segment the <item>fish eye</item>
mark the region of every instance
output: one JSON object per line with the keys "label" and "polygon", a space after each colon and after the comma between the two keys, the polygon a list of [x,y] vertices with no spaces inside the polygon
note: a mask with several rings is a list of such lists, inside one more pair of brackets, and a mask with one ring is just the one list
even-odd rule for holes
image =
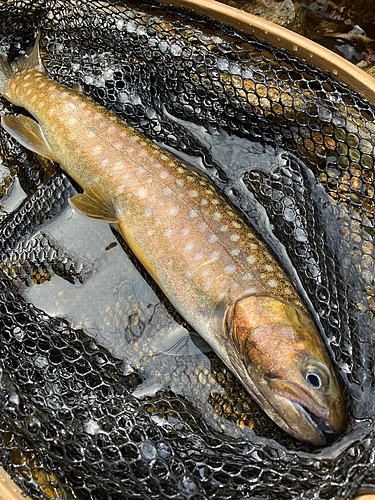
{"label": "fish eye", "polygon": [[327,369],[322,365],[318,364],[314,364],[307,367],[304,373],[305,381],[314,389],[321,389],[327,386],[329,382],[329,375]]}
{"label": "fish eye", "polygon": [[306,375],[306,379],[309,384],[313,387],[318,389],[322,387],[323,383],[322,379],[316,374],[314,373],[309,373]]}

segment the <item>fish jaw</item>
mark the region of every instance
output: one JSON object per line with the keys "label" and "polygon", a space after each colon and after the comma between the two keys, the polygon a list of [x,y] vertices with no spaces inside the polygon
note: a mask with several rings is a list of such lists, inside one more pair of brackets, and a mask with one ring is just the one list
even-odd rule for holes
{"label": "fish jaw", "polygon": [[271,296],[248,296],[240,299],[228,307],[223,323],[226,338],[230,345],[232,369],[250,393],[277,425],[296,438],[317,445],[323,445],[325,441],[325,433],[337,433],[343,428],[345,421],[344,402],[340,386],[323,344],[314,326],[305,313],[293,305]]}
{"label": "fish jaw", "polygon": [[286,380],[269,379],[268,383],[271,391],[283,397],[288,398],[299,414],[304,413],[309,420],[313,419],[313,426],[317,425],[319,430],[331,434],[339,433],[342,428],[344,423],[342,416],[343,414],[340,410],[341,400],[338,398],[329,405],[330,411],[312,394],[296,383]]}

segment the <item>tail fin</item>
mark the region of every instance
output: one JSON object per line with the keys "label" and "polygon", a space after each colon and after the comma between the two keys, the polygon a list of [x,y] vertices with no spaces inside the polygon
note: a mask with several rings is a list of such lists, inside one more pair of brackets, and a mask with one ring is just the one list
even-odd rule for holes
{"label": "tail fin", "polygon": [[0,93],[7,98],[7,90],[8,84],[11,78],[29,68],[34,68],[39,71],[45,73],[45,70],[40,56],[39,47],[39,43],[41,35],[40,31],[39,31],[36,38],[35,43],[31,51],[10,64],[7,59],[0,54]]}

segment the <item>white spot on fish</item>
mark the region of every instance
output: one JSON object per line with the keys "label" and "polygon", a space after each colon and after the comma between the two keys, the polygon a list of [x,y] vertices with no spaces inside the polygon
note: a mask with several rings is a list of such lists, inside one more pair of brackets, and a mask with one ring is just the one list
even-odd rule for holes
{"label": "white spot on fish", "polygon": [[137,190],[137,195],[141,198],[145,198],[147,195],[147,189],[144,187],[141,188]]}
{"label": "white spot on fish", "polygon": [[170,215],[174,216],[178,214],[179,210],[179,207],[175,206],[173,206],[169,208],[167,213]]}
{"label": "white spot on fish", "polygon": [[191,176],[187,176],[187,180],[190,182],[193,182],[194,180],[195,179]]}
{"label": "white spot on fish", "polygon": [[203,287],[205,291],[207,291],[212,288],[213,283],[211,282],[213,281],[207,281],[206,284],[205,282]]}
{"label": "white spot on fish", "polygon": [[200,253],[195,254],[194,259],[195,260],[199,260],[203,257],[203,253],[199,252]]}
{"label": "white spot on fish", "polygon": [[243,275],[242,278],[244,280],[250,280],[254,277],[249,273],[247,273]]}
{"label": "white spot on fish", "polygon": [[106,166],[109,162],[109,159],[108,158],[104,158],[103,160],[102,158],[101,164],[102,166]]}
{"label": "white spot on fish", "polygon": [[250,255],[251,256],[247,256],[246,261],[250,264],[254,264],[256,260],[255,257],[254,257]]}
{"label": "white spot on fish", "polygon": [[183,236],[187,236],[190,232],[190,227],[186,227],[184,228],[183,228],[181,232]]}
{"label": "white spot on fish", "polygon": [[244,292],[244,294],[252,294],[256,292],[255,288],[251,287],[249,288],[247,288]]}
{"label": "white spot on fish", "polygon": [[288,295],[292,294],[292,292],[291,288],[287,287],[284,288],[284,293]]}
{"label": "white spot on fish", "polygon": [[272,288],[276,288],[277,287],[277,283],[276,280],[271,279],[271,281],[270,279],[267,283],[268,286]]}
{"label": "white spot on fish", "polygon": [[197,217],[198,215],[197,211],[193,209],[192,208],[189,212],[189,217],[192,218],[192,219]]}
{"label": "white spot on fish", "polygon": [[206,199],[202,199],[200,203],[202,204],[200,205],[207,205],[208,203],[208,201]]}
{"label": "white spot on fish", "polygon": [[194,198],[196,198],[198,196],[198,192],[195,190],[190,190],[188,194],[189,194],[189,197]]}
{"label": "white spot on fish", "polygon": [[179,179],[176,179],[176,184],[181,187],[185,186],[184,185],[183,181]]}
{"label": "white spot on fish", "polygon": [[215,243],[218,239],[218,238],[215,234],[211,234],[208,239],[209,242],[211,243]]}
{"label": "white spot on fish", "polygon": [[94,130],[90,129],[88,129],[86,133],[86,137],[90,139],[94,138],[96,136],[96,132]]}
{"label": "white spot on fish", "polygon": [[236,269],[236,265],[234,263],[233,265],[229,265],[224,268],[225,275],[226,274],[231,274],[235,273]]}
{"label": "white spot on fish", "polygon": [[27,73],[23,78],[23,80],[25,80],[29,78],[30,78],[31,74],[30,76],[30,73]]}
{"label": "white spot on fish", "polygon": [[202,274],[201,272],[202,276],[206,276],[210,274],[211,272],[210,268],[206,267],[202,272]]}
{"label": "white spot on fish", "polygon": [[230,252],[231,255],[234,256],[238,256],[240,252],[240,251],[237,247],[236,249],[232,249]]}
{"label": "white spot on fish", "polygon": [[215,251],[213,252],[212,252],[210,256],[209,255],[209,259],[212,261],[215,261],[219,259],[220,255],[220,252],[216,251]]}
{"label": "white spot on fish", "polygon": [[48,112],[48,113],[50,116],[54,115],[56,110],[54,109],[56,108],[50,108]]}
{"label": "white spot on fish", "polygon": [[137,170],[138,174],[142,175],[143,174],[147,171],[146,170],[144,167],[140,166]]}
{"label": "white spot on fish", "polygon": [[265,269],[270,272],[274,271],[274,267],[271,265],[265,265]]}
{"label": "white spot on fish", "polygon": [[160,178],[165,179],[169,177],[169,175],[167,171],[165,170],[161,170],[159,174]]}
{"label": "white spot on fish", "polygon": [[93,147],[92,152],[93,154],[97,155],[101,154],[102,150],[102,146],[98,145]]}
{"label": "white spot on fish", "polygon": [[[67,125],[71,126],[69,127],[74,127],[74,125],[76,125],[78,121],[74,116],[69,116],[66,120]],[[73,130],[72,132],[74,132]]]}
{"label": "white spot on fish", "polygon": [[195,246],[196,245],[192,242],[190,242],[186,244],[184,249],[187,253],[191,251]]}
{"label": "white spot on fish", "polygon": [[241,226],[238,222],[234,221],[232,223],[233,227],[238,228],[242,227]]}
{"label": "white spot on fish", "polygon": [[251,243],[250,246],[251,249],[255,249],[254,250],[259,248],[259,245],[254,243]]}
{"label": "white spot on fish", "polygon": [[165,187],[163,190],[164,195],[166,196],[170,196],[172,194],[172,190],[168,187]]}
{"label": "white spot on fish", "polygon": [[224,225],[220,227],[220,231],[225,232],[227,231],[228,226],[226,225]]}
{"label": "white spot on fish", "polygon": [[203,222],[199,224],[198,227],[199,231],[205,231],[207,228],[208,227],[206,223]]}
{"label": "white spot on fish", "polygon": [[154,230],[150,229],[152,230],[148,230],[147,235],[150,237],[154,235]]}
{"label": "white spot on fish", "polygon": [[222,216],[219,212],[215,212],[213,215],[213,217],[215,220],[219,220],[223,217]]}
{"label": "white spot on fish", "polygon": [[149,216],[153,214],[153,209],[151,207],[147,207],[149,208],[146,208],[144,214],[146,215],[144,216]]}
{"label": "white spot on fish", "polygon": [[212,204],[216,205],[220,203],[218,199],[212,199]]}
{"label": "white spot on fish", "polygon": [[169,157],[167,155],[163,154],[161,156],[160,154],[160,159],[164,161],[170,160],[169,159]]}
{"label": "white spot on fish", "polygon": [[125,163],[121,161],[117,162],[112,166],[118,169],[121,169],[125,167]]}
{"label": "white spot on fish", "polygon": [[169,228],[171,229],[167,229],[165,232],[165,234],[168,238],[169,237],[173,236],[175,232],[173,228]]}
{"label": "white spot on fish", "polygon": [[238,241],[239,239],[239,235],[235,234],[232,234],[230,237],[231,241]]}
{"label": "white spot on fish", "polygon": [[178,167],[177,170],[178,173],[184,173],[185,171],[185,169],[181,167]]}

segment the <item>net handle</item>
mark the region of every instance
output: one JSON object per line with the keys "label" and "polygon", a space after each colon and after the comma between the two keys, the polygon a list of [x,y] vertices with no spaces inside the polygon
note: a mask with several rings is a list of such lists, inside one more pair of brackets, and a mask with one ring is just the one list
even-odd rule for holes
{"label": "net handle", "polygon": [[335,79],[348,85],[350,89],[363,95],[371,104],[375,105],[375,79],[364,71],[335,53],[316,43],[296,33],[256,16],[213,0],[159,0],[162,4],[183,7],[208,16],[218,21],[244,31],[248,34],[253,35],[258,39],[281,49],[285,49],[296,55],[301,59],[315,66]]}

